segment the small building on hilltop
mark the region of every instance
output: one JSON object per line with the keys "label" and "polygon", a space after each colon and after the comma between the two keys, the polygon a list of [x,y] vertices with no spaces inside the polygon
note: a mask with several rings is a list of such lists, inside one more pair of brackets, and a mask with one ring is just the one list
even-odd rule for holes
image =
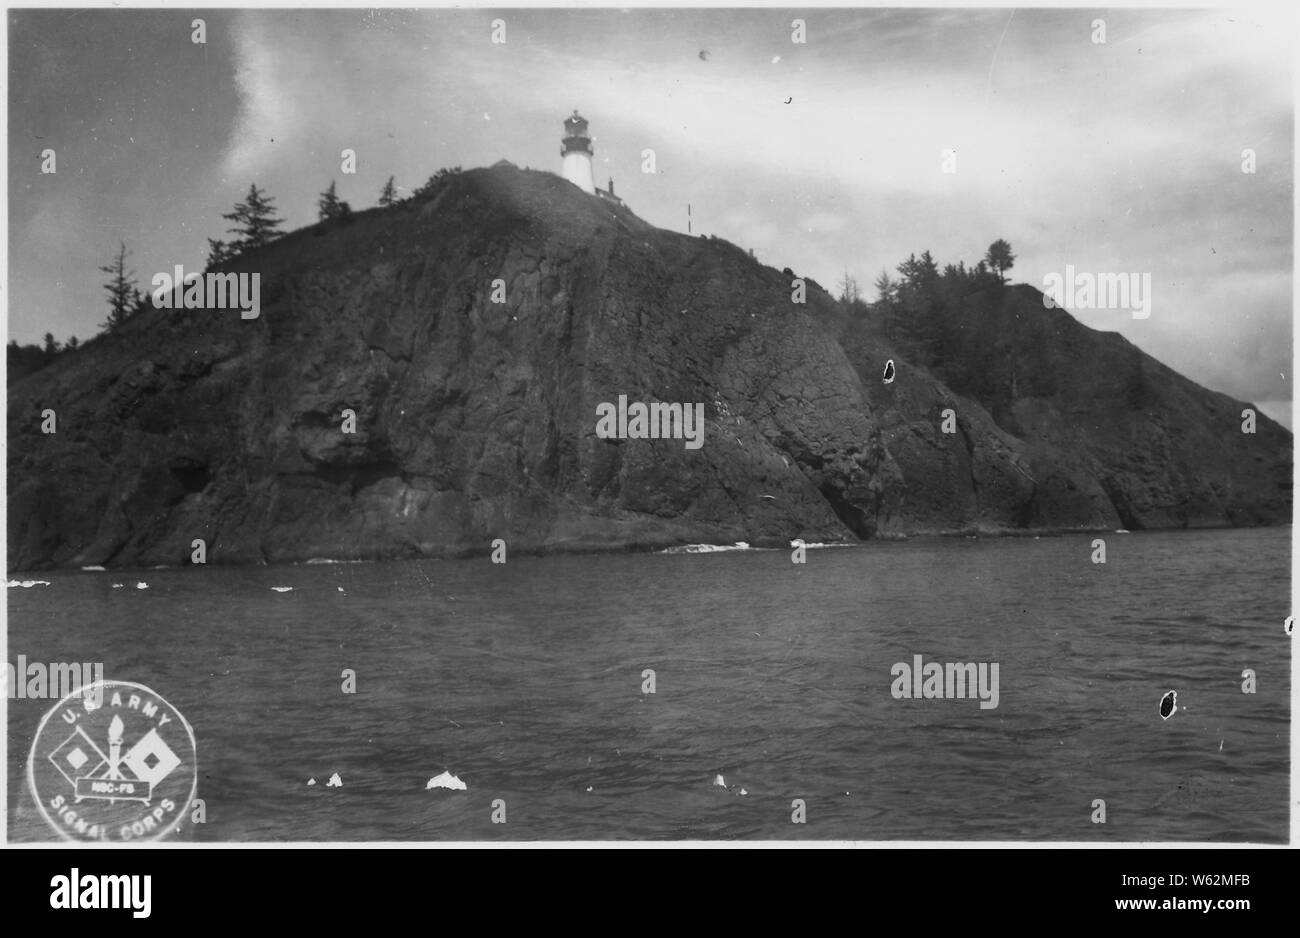
{"label": "small building on hilltop", "polygon": [[608,190],[597,188],[596,191],[597,196],[613,202],[619,205],[624,204],[621,198],[615,195],[614,190],[614,182],[611,176],[608,183]]}

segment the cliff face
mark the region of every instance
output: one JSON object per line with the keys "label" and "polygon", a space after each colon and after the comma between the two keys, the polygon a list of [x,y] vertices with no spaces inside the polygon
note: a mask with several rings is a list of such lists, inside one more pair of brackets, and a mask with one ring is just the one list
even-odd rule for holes
{"label": "cliff face", "polygon": [[[938,448],[972,467],[968,491],[979,496],[968,518],[979,525],[1061,528],[1170,528],[1285,523],[1291,519],[1292,434],[1272,420],[1256,414],[1254,434],[1242,432],[1244,403],[1201,387],[1146,355],[1117,333],[1100,332],[1084,326],[1063,310],[1045,308],[1040,291],[1020,285],[985,289],[965,297],[948,323],[947,356],[920,356],[922,394],[888,407],[889,389],[867,379],[887,342],[877,318],[837,319],[838,333],[863,377],[870,400],[896,428],[885,445],[902,466],[917,452],[919,465],[904,474],[914,479],[932,460],[934,415],[947,406],[955,411],[966,456],[950,442]],[[904,501],[911,526],[929,523],[914,512],[926,506]],[[941,524],[952,516],[937,499],[932,514]]]}
{"label": "cliff face", "polygon": [[[790,277],[758,263],[732,244],[662,231],[552,175],[501,166],[454,175],[424,199],[295,232],[224,269],[262,273],[262,315],[246,322],[237,311],[151,310],[11,386],[9,402],[9,563],[12,570],[54,565],[183,563],[200,537],[213,563],[483,552],[499,536],[515,551],[663,546],[696,541],[771,544],[972,528],[1170,526],[1289,521],[1291,435],[1261,415],[1256,435],[1240,434],[1241,403],[1197,387],[1112,335],[1088,330],[1023,286],[971,296],[963,327],[970,361],[1016,361],[1013,393],[956,375],[946,385],[940,363],[910,363],[863,317],[852,318],[812,283],[805,304],[792,304]],[[596,408],[623,395],[630,401],[703,402],[707,421],[702,449],[672,439],[604,440],[596,435]],[[40,433],[43,409],[57,413],[57,434]],[[942,410],[956,413],[958,433],[942,433]],[[892,357],[899,377],[885,386],[879,372]],[[356,433],[342,433],[344,409],[355,412]],[[497,280],[504,282],[505,302],[492,302]]]}

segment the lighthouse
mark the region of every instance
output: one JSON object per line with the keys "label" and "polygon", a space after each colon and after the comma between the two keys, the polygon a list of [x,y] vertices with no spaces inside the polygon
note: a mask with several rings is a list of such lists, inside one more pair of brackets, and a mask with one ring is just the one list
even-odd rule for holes
{"label": "lighthouse", "polygon": [[562,141],[562,176],[589,194],[595,194],[592,167],[592,141],[587,131],[588,123],[575,109],[572,115],[564,121],[565,135]]}

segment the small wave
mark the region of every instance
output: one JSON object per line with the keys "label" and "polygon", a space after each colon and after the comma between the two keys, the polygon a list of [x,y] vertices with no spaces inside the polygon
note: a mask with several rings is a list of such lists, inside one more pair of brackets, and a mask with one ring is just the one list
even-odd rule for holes
{"label": "small wave", "polygon": [[747,542],[736,542],[732,545],[691,544],[672,547],[656,552],[662,554],[689,554],[754,550]]}
{"label": "small wave", "polygon": [[90,565],[88,566],[82,566],[80,569],[85,572],[105,572],[106,568],[101,565]]}
{"label": "small wave", "polygon": [[316,557],[301,562],[305,565],[351,564],[359,564],[367,562],[359,559],[340,559],[321,557]]}
{"label": "small wave", "polygon": [[37,586],[50,586],[50,581],[38,580],[10,580],[6,582],[8,588],[20,587],[27,589]]}

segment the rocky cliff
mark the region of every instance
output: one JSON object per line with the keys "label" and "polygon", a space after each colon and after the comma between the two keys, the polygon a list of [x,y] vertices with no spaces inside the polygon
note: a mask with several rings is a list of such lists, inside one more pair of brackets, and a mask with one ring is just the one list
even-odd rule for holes
{"label": "rocky cliff", "polygon": [[[222,310],[151,310],[10,386],[8,425],[9,569],[67,565],[184,563],[201,537],[212,563],[484,553],[498,536],[514,551],[611,549],[744,540],[760,545],[953,531],[1260,524],[1290,521],[1292,435],[1260,414],[1255,435],[1240,432],[1243,403],[1198,387],[1113,334],[1091,331],[1026,287],[990,288],[964,298],[954,361],[908,360],[870,315],[853,315],[811,282],[803,305],[792,301],[791,279],[727,242],[654,229],[625,208],[586,195],[557,176],[500,165],[450,176],[420,199],[295,232],[223,268],[261,274],[261,315],[252,321]],[[595,431],[598,404],[627,400],[705,404],[704,446],[691,450],[675,439],[601,439]],[[56,412],[57,433],[40,432],[46,408]],[[888,385],[879,376],[890,358],[898,376]],[[355,412],[355,432],[344,432],[344,411]]]}

